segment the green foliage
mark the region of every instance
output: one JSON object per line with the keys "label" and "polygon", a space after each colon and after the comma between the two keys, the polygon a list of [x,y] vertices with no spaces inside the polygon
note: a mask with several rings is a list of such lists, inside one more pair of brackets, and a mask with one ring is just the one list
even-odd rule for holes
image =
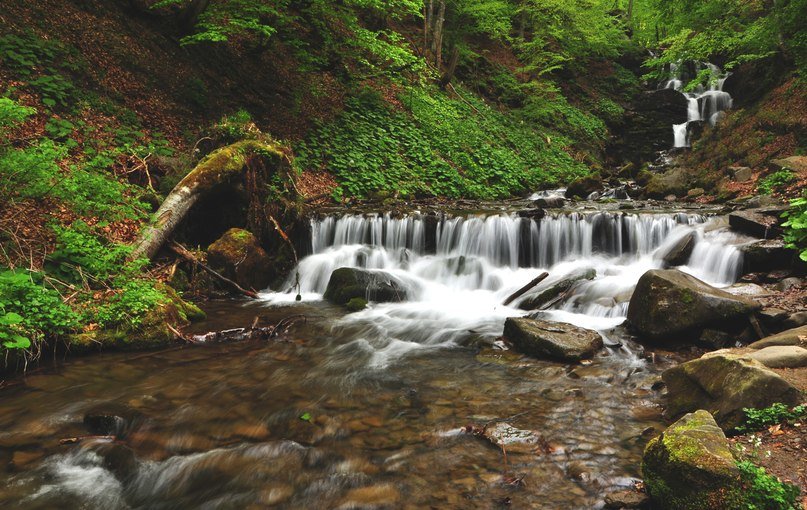
{"label": "green foliage", "polygon": [[807,405],[799,405],[791,409],[783,403],[776,403],[769,407],[761,409],[749,408],[743,408],[746,418],[743,426],[737,428],[739,432],[750,432],[764,429],[769,426],[797,420],[807,417]]}
{"label": "green foliage", "polygon": [[119,272],[129,251],[127,247],[105,243],[98,238],[83,221],[78,220],[68,227],[55,226],[57,247],[48,257],[48,270],[53,274],[72,282],[81,282],[88,278],[92,280],[89,284],[101,283],[110,280],[113,275]]}
{"label": "green foliage", "polygon": [[62,300],[56,291],[45,286],[45,276],[41,273],[2,269],[0,273],[0,342],[5,349],[27,349],[33,344],[42,341],[46,335],[59,335],[74,330],[78,325],[78,317]]}
{"label": "green foliage", "polygon": [[784,169],[773,173],[760,181],[758,187],[759,192],[763,194],[770,194],[775,191],[779,190],[796,179],[795,175],[791,171]]}
{"label": "green foliage", "polygon": [[743,488],[740,498],[745,508],[752,510],[798,510],[802,507],[798,501],[800,491],[798,487],[790,484],[784,483],[766,472],[764,468],[756,466],[751,461],[742,461],[737,463],[740,470]]}
{"label": "green foliage", "polygon": [[742,63],[762,59],[782,50],[794,59],[803,77],[807,67],[807,28],[803,22],[807,6],[807,0],[786,0],[769,3],[756,1],[712,0],[648,0],[649,8],[645,10],[645,20],[671,35],[659,43],[665,50],[661,55],[649,61],[648,65],[656,69],[656,77],[660,77],[661,70],[668,64],[683,61],[707,61],[717,55],[730,59],[724,67],[728,70]]}
{"label": "green foliage", "polygon": [[35,109],[33,108],[22,106],[10,98],[0,97],[0,134],[16,125],[21,123],[27,118],[35,113]]}
{"label": "green foliage", "polygon": [[385,192],[402,196],[421,195],[491,199],[509,196],[545,184],[554,184],[585,171],[565,153],[560,140],[552,144],[514,117],[504,114],[469,96],[465,101],[450,98],[435,89],[414,87],[401,93],[400,98],[408,108],[409,114],[393,110],[371,91],[350,100],[344,113],[333,122],[323,125],[296,150],[298,167],[308,169],[328,169],[336,175],[343,193],[365,197],[374,192]]}
{"label": "green foliage", "polygon": [[807,192],[802,197],[792,200],[789,209],[782,215],[786,220],[783,224],[785,231],[784,238],[788,247],[799,250],[801,260],[807,261]]}

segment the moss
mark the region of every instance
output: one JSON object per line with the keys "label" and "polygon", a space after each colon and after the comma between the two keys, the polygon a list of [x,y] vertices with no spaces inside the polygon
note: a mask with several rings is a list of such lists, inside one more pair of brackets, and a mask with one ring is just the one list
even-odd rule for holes
{"label": "moss", "polygon": [[367,307],[368,303],[366,299],[361,298],[353,298],[349,300],[346,304],[346,308],[351,312],[355,312],[363,310]]}
{"label": "moss", "polygon": [[178,186],[206,190],[233,177],[241,174],[249,155],[257,154],[279,162],[284,156],[280,148],[275,142],[268,139],[250,139],[238,142],[216,150],[202,160],[191,173],[184,177]]}

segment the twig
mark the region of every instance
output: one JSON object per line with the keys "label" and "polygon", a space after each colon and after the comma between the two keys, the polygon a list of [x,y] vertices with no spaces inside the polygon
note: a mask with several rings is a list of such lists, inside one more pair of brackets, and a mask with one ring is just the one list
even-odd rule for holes
{"label": "twig", "polygon": [[201,268],[223,283],[231,287],[231,288],[239,293],[254,299],[258,298],[257,292],[245,289],[233,281],[225,277],[199,260],[188,250],[178,243],[172,242],[167,246],[178,255]]}
{"label": "twig", "polygon": [[544,280],[549,276],[549,272],[544,272],[524,286],[509,296],[503,303],[504,307],[508,305]]}

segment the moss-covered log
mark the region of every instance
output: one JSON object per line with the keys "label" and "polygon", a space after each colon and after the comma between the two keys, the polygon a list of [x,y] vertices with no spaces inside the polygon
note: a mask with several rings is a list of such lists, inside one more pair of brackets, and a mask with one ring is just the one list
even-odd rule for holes
{"label": "moss-covered log", "polygon": [[220,185],[232,182],[242,175],[251,157],[261,157],[271,162],[274,168],[278,169],[284,164],[285,156],[278,145],[268,140],[251,139],[237,142],[214,151],[204,159],[184,178],[171,191],[156,213],[154,221],[145,227],[132,252],[132,258],[145,258],[152,259],[166,242],[194,205],[209,192]]}

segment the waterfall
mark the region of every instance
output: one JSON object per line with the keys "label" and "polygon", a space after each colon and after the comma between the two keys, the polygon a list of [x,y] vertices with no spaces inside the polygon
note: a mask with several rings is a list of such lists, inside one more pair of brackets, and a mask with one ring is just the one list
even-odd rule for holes
{"label": "waterfall", "polygon": [[[702,70],[708,69],[710,73],[709,89],[705,89],[701,84],[692,92],[682,92],[688,100],[687,119],[685,123],[673,125],[674,141],[674,148],[690,147],[689,127],[692,122],[701,121],[708,121],[712,127],[720,120],[720,114],[732,107],[732,99],[729,93],[723,91],[723,85],[729,73],[724,73],[715,65],[708,63],[697,63],[695,67],[696,75]],[[680,91],[683,85],[681,65],[671,63],[670,70],[670,78],[660,84],[660,88],[669,89]]]}

